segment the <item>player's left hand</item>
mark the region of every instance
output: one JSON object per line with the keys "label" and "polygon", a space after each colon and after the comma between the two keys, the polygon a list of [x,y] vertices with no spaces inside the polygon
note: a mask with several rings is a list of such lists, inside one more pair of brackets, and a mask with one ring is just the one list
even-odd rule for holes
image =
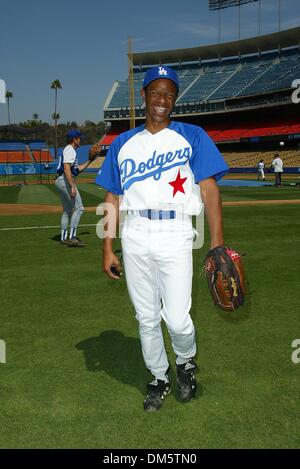
{"label": "player's left hand", "polygon": [[204,267],[208,285],[214,304],[225,311],[232,311],[238,308],[243,304],[245,295],[245,277],[244,270],[240,254],[225,245],[220,245],[210,250],[207,254],[204,261]]}
{"label": "player's left hand", "polygon": [[100,144],[96,143],[97,144],[92,145],[89,150],[88,158],[90,162],[94,161],[96,158],[100,156],[102,149]]}

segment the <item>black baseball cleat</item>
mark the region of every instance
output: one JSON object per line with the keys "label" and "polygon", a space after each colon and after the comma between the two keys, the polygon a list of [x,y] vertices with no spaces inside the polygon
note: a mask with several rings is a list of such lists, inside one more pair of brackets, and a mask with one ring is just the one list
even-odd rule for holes
{"label": "black baseball cleat", "polygon": [[156,379],[148,384],[147,387],[148,393],[144,401],[143,405],[145,411],[150,412],[157,411],[162,407],[164,400],[168,394],[170,394],[171,390],[170,383],[164,381],[159,379],[157,381]]}
{"label": "black baseball cleat", "polygon": [[65,246],[71,246],[73,245],[70,239],[64,239],[66,240],[61,240],[60,243],[60,245]]}
{"label": "black baseball cleat", "polygon": [[185,363],[181,365],[177,365],[177,391],[179,399],[183,402],[188,402],[194,398],[196,394],[197,388],[197,383],[195,378],[194,373],[197,369],[197,365],[192,358]]}
{"label": "black baseball cleat", "polygon": [[73,237],[75,238],[71,238],[69,239],[70,243],[69,246],[76,247],[85,247],[86,245],[86,243],[81,240],[77,237]]}

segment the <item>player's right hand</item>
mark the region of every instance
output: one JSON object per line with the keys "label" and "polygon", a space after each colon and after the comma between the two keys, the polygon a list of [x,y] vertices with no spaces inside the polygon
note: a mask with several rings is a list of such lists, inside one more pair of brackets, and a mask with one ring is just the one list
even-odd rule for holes
{"label": "player's right hand", "polygon": [[71,186],[71,197],[75,198],[76,196],[77,190],[75,185],[73,186]]}
{"label": "player's right hand", "polygon": [[103,256],[103,270],[109,278],[117,280],[119,280],[122,275],[122,267],[119,258],[112,251],[106,252],[108,251],[104,251]]}

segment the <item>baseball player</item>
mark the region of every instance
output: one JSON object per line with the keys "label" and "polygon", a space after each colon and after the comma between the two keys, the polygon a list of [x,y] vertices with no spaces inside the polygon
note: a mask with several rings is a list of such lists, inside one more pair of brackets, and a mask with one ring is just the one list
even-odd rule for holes
{"label": "baseball player", "polygon": [[[158,410],[171,390],[168,373],[169,365],[160,324],[162,319],[167,325],[176,359],[178,397],[184,402],[190,401],[196,394],[197,385],[194,373],[197,367],[194,358],[196,352],[195,329],[190,314],[193,266],[192,261],[192,246],[194,235],[191,216],[199,214],[204,203],[210,229],[212,248],[223,243],[221,201],[216,180],[226,173],[228,168],[217,148],[202,128],[196,126],[169,120],[178,95],[179,83],[176,71],[163,65],[147,70],[141,92],[145,102],[146,120],[145,124],[119,135],[111,146],[95,181],[107,190],[105,201],[115,209],[107,212],[107,224],[113,227],[118,223],[119,210],[128,211],[122,231],[122,250],[128,291],[139,323],[139,331],[145,365],[152,374],[154,379],[147,386],[148,391],[144,403],[144,409],[149,412]],[[110,278],[118,279],[117,271],[122,269],[118,259],[113,252],[113,238],[108,235],[103,241],[103,269]]]}
{"label": "baseball player", "polygon": [[278,153],[277,152],[274,156],[274,159],[271,166],[274,168],[275,178],[275,186],[281,186],[281,178],[283,170],[283,162]]}
{"label": "baseball player", "polygon": [[[62,156],[60,156],[57,168],[58,177],[55,182],[55,184],[59,192],[63,208],[63,212],[61,220],[61,245],[80,247],[84,247],[86,244],[77,237],[77,228],[84,209],[80,194],[76,185],[76,178],[78,174],[88,167],[91,161],[89,160],[79,166],[76,149],[80,147],[81,140],[83,136],[79,130],[75,129],[71,129],[67,134],[67,141],[68,143],[64,149]],[[70,231],[68,234],[68,227],[70,224]]]}
{"label": "baseball player", "polygon": [[263,180],[263,181],[265,180],[264,169],[265,165],[263,159],[261,159],[257,165],[258,174],[257,177],[258,180]]}

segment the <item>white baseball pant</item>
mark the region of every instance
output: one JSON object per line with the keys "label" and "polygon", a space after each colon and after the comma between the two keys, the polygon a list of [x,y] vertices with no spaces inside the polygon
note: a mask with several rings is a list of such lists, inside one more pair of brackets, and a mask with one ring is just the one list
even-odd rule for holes
{"label": "white baseball pant", "polygon": [[168,380],[167,373],[169,366],[161,328],[161,319],[165,320],[172,342],[172,347],[177,357],[175,363],[180,364],[185,362],[196,354],[195,332],[193,323],[190,315],[193,267],[192,258],[192,248],[194,233],[192,226],[191,217],[187,216],[172,220],[152,220],[136,215],[128,215],[125,221],[122,233],[122,245],[124,265],[128,290],[130,297],[135,309],[136,317],[138,321],[143,355],[146,366],[157,379]]}

